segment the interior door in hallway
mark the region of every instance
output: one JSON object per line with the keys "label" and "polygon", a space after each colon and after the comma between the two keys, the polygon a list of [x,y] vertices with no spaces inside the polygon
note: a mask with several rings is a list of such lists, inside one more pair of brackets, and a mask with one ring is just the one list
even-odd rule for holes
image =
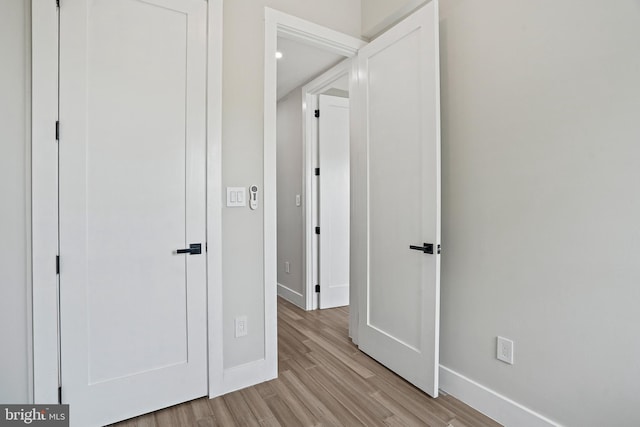
{"label": "interior door in hallway", "polygon": [[325,95],[319,95],[319,106],[318,145],[320,170],[319,181],[319,220],[321,232],[319,239],[319,273],[320,290],[319,307],[323,309],[349,305],[349,247],[350,205],[350,171],[349,102],[348,98]]}
{"label": "interior door in hallway", "polygon": [[207,3],[203,0],[64,0],[60,8],[60,132],[59,153],[61,370],[63,403],[70,403],[72,427],[103,425],[205,395],[207,391],[205,222],[205,125]]}
{"label": "interior door in hallway", "polygon": [[439,312],[440,183],[439,78],[437,0],[432,1],[360,50],[358,55],[360,79],[358,97],[363,106],[360,117],[361,133],[366,142],[368,195],[367,279],[359,292],[359,345],[362,350],[435,398],[438,392]]}

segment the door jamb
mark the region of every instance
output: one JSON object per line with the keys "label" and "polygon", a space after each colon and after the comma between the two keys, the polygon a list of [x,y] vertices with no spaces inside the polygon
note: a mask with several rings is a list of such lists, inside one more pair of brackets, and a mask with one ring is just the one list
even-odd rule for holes
{"label": "door jamb", "polygon": [[[348,57],[354,57],[359,49],[367,43],[359,39],[273,9],[265,7],[264,118],[264,174],[263,179],[264,193],[264,282],[265,344],[265,362],[274,378],[277,374],[277,209],[276,182],[276,149],[277,65],[275,55],[277,48],[277,37],[281,36]],[[308,276],[306,271],[302,277]],[[306,259],[306,254],[302,257]],[[304,227],[309,228],[308,224]]]}
{"label": "door jamb", "polygon": [[34,403],[48,404],[58,402],[59,372],[58,325],[58,280],[56,272],[56,255],[58,255],[58,149],[54,129],[58,116],[58,13],[55,2],[32,2],[32,142],[32,161],[31,166],[32,190],[31,194],[32,202],[32,272],[33,384]]}
{"label": "door jamb", "polygon": [[[31,15],[32,61],[32,160],[31,168],[32,188],[32,240],[33,368],[33,403],[51,404],[58,401],[59,374],[58,281],[55,258],[58,253],[58,147],[55,135],[55,124],[58,119],[58,37],[59,31],[58,10],[54,1],[46,2],[33,2]],[[222,57],[222,18],[223,0],[208,0],[207,81],[207,191],[207,234],[208,246],[207,259],[209,379],[208,384],[210,397],[216,395],[223,369],[222,336],[222,284],[221,261],[222,246],[221,217],[221,189]]]}

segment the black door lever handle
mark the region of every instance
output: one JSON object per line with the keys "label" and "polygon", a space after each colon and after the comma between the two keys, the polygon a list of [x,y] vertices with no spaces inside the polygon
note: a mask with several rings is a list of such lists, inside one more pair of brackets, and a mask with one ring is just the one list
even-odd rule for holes
{"label": "black door lever handle", "polygon": [[409,248],[413,250],[417,250],[421,251],[426,254],[433,254],[433,247],[434,245],[430,243],[423,243],[423,245],[421,246],[410,245]]}
{"label": "black door lever handle", "polygon": [[190,244],[188,249],[177,249],[176,252],[178,254],[183,254],[187,253],[191,255],[201,254],[201,245],[200,243],[196,243],[194,244]]}

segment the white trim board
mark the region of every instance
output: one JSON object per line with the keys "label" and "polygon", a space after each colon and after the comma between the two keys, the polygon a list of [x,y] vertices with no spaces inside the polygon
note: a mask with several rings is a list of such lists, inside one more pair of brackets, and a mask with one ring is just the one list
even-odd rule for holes
{"label": "white trim board", "polygon": [[277,286],[277,295],[304,310],[305,306],[304,301],[305,303],[304,297],[302,294],[295,291],[282,284],[278,283]]}
{"label": "white trim board", "polygon": [[209,397],[215,397],[222,393],[224,367],[223,354],[223,315],[222,248],[222,110],[222,73],[223,51],[223,0],[208,0],[208,60],[207,133],[207,243],[208,331],[208,345]]}
{"label": "white trim board", "polygon": [[32,106],[31,177],[32,191],[31,195],[32,211],[31,225],[32,229],[32,261],[33,367],[33,394],[34,403],[48,404],[58,402],[59,369],[58,356],[58,281],[56,271],[56,256],[58,252],[58,150],[54,130],[55,123],[58,119],[58,14],[55,2],[32,2],[31,18],[32,54]]}
{"label": "white trim board", "polygon": [[347,57],[354,56],[360,48],[367,43],[359,39],[322,26],[265,6],[265,21],[271,25],[275,25],[277,29],[277,35],[285,38],[303,43],[312,46]]}
{"label": "white trim board", "polygon": [[447,367],[440,365],[440,389],[453,396],[482,413],[507,427],[562,427],[561,425],[538,413],[502,395]]}
{"label": "white trim board", "polygon": [[31,164],[31,99],[31,37],[31,24],[32,20],[31,11],[31,2],[24,2],[24,36],[26,41],[24,49],[25,65],[27,76],[24,87],[25,105],[24,113],[26,118],[24,125],[25,137],[25,161],[24,165],[25,191],[25,197],[26,227],[25,233],[26,241],[26,268],[25,272],[27,288],[26,294],[27,298],[27,346],[28,382],[27,386],[28,398],[28,403],[32,403],[34,398],[34,380],[33,341],[32,268],[32,251],[31,224],[30,219],[32,218],[31,209],[31,183],[32,179]]}
{"label": "white trim board", "polygon": [[277,375],[270,363],[267,359],[260,359],[255,361],[225,369],[223,376],[223,384],[225,388],[224,392],[219,394],[225,394],[249,387],[253,385],[274,379]]}

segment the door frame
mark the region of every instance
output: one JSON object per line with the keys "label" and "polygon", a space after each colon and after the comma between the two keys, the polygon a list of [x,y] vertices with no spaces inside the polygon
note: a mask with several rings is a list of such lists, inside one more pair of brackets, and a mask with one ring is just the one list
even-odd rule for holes
{"label": "door frame", "polygon": [[305,285],[303,286],[306,311],[318,309],[318,299],[314,290],[315,284],[314,260],[319,258],[318,246],[314,243],[313,214],[317,207],[317,195],[313,189],[313,182],[315,178],[315,168],[318,163],[317,155],[318,151],[318,127],[314,112],[318,107],[318,95],[331,87],[334,82],[347,75],[349,79],[349,90],[350,96],[357,87],[357,71],[355,67],[356,61],[352,58],[347,58],[335,66],[302,87],[303,133],[303,192],[304,196],[303,215],[303,241],[304,273]]}
{"label": "door frame", "polygon": [[[276,134],[277,100],[277,66],[276,53],[278,36],[293,40],[350,58],[355,57],[359,49],[367,44],[365,41],[282,12],[265,7],[264,115],[264,174],[263,179],[264,193],[264,263],[265,361],[273,372],[277,372],[277,201],[276,178]],[[310,190],[306,188],[306,171],[304,175],[303,189],[304,195],[303,217],[304,237],[309,231],[311,226],[307,220],[310,216],[310,211],[307,207],[307,197],[311,197]],[[303,247],[303,260],[309,257],[309,239],[305,237],[306,241]],[[305,261],[303,277],[309,277]],[[357,309],[357,300],[353,300],[350,307]],[[355,89],[354,80],[350,79],[350,89]],[[306,165],[306,151],[301,161]],[[350,310],[350,316],[358,315]],[[309,300],[308,291],[304,299]]]}
{"label": "door frame", "polygon": [[[58,390],[60,378],[59,341],[59,307],[58,276],[56,272],[56,256],[58,252],[58,149],[54,125],[58,119],[58,41],[59,27],[58,10],[54,1],[44,2],[33,2],[31,34],[32,40],[32,159],[31,169],[32,189],[32,287],[33,322],[33,403],[51,404],[58,401]],[[222,46],[223,0],[208,0],[207,23],[207,90],[206,113],[207,133],[206,150],[207,154],[206,177],[206,215],[208,251],[205,255],[207,259],[207,285],[208,373],[208,392],[210,397],[218,396],[223,370],[222,331],[222,276],[221,265],[222,243],[221,211],[222,205],[221,143],[222,105]]]}

